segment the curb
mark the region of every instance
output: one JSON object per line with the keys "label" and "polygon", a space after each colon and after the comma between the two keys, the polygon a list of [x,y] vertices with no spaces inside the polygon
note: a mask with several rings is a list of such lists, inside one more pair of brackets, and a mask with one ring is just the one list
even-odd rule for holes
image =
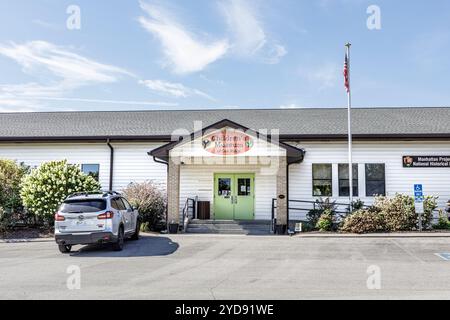
{"label": "curb", "polygon": [[313,234],[309,235],[305,234],[304,235],[300,234],[295,235],[294,237],[301,238],[338,238],[342,239],[349,238],[372,238],[370,239],[396,238],[450,238],[450,233],[437,233],[435,234],[429,233],[427,234],[360,234],[362,235],[356,234],[341,235],[337,234],[322,234],[324,235],[317,234]]}
{"label": "curb", "polygon": [[53,237],[51,238],[32,238],[26,239],[28,238],[16,239],[0,239],[0,243],[21,243],[40,242],[53,242],[55,241]]}

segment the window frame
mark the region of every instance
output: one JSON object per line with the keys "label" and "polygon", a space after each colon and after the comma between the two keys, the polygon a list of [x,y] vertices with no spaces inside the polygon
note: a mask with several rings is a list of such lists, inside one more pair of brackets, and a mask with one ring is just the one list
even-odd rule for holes
{"label": "window frame", "polygon": [[[82,163],[80,166],[80,168],[83,173],[92,177],[98,182],[100,181],[100,164],[98,163]],[[83,167],[86,166],[98,166],[97,177],[95,177],[88,173],[84,172]]]}
{"label": "window frame", "polygon": [[[315,197],[332,197],[333,195],[333,164],[331,163],[313,163],[312,166],[312,196]],[[314,176],[314,167],[320,165],[324,165],[329,166],[330,174],[330,178],[328,179],[321,179],[317,178],[317,180]],[[315,192],[315,181],[329,181],[330,183],[330,194],[316,195]]]}
{"label": "window frame", "polygon": [[[384,163],[366,163],[365,166],[365,196],[368,197],[374,197],[378,195],[383,196],[387,195],[386,194],[386,164]],[[368,169],[367,171],[368,165],[378,165],[383,167],[383,180],[377,179],[368,179]],[[375,181],[379,182],[382,181],[383,183],[383,193],[381,194],[373,194],[369,195],[368,192],[368,182],[371,181]]]}
{"label": "window frame", "polygon": [[[353,190],[356,186],[356,195],[354,189],[353,192],[353,196],[358,197],[359,197],[359,165],[356,163],[352,163],[353,168],[356,168],[356,179],[354,173],[353,176]],[[338,166],[338,191],[339,197],[349,197],[349,195],[341,195],[341,181],[348,181],[349,183],[349,176],[346,180],[340,177],[340,170],[341,166],[348,166],[348,163],[339,163]]]}

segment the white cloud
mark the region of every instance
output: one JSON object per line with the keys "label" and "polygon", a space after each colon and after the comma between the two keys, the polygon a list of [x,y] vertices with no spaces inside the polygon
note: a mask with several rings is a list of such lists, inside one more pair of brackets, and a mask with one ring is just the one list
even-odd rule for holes
{"label": "white cloud", "polygon": [[121,68],[114,66],[100,63],[70,51],[66,48],[43,41],[32,41],[23,44],[9,43],[0,43],[0,54],[15,61],[21,67],[23,72],[30,75],[44,83],[44,85],[35,81],[21,84],[0,84],[0,106],[5,107],[30,108],[34,109],[45,106],[37,101],[62,96],[80,87],[97,84],[117,82],[122,76],[134,76],[133,74]]}
{"label": "white cloud", "polygon": [[337,64],[331,63],[326,63],[313,69],[306,69],[308,70],[303,69],[300,71],[303,77],[307,80],[313,85],[318,88],[319,91],[333,87],[335,87],[338,81],[338,77],[342,74],[341,70]]}
{"label": "white cloud", "polygon": [[0,54],[10,58],[16,61],[21,66],[23,71],[29,74],[35,75],[41,72],[46,72],[63,80],[64,83],[78,86],[93,83],[107,83],[116,82],[121,75],[126,75],[131,76],[132,74],[123,69],[110,65],[103,64],[71,52],[64,48],[45,41],[33,41],[23,44],[10,43],[10,45],[0,44]]}
{"label": "white cloud", "polygon": [[271,64],[276,64],[280,62],[283,56],[284,57],[287,53],[287,51],[285,47],[281,45],[277,44],[275,44],[269,51],[267,56],[265,59],[266,63]]}
{"label": "white cloud", "polygon": [[197,36],[188,31],[186,26],[181,25],[176,19],[172,17],[161,7],[143,2],[140,2],[141,7],[147,14],[146,18],[143,16],[139,17],[139,22],[144,29],[154,35],[161,42],[167,61],[171,66],[174,72],[181,74],[197,72],[202,70],[210,64],[223,57],[228,50],[229,45],[227,39],[215,41],[200,40]]}
{"label": "white cloud", "polygon": [[233,35],[233,49],[238,53],[244,55],[253,55],[266,44],[267,40],[266,34],[260,22],[256,17],[254,8],[252,8],[248,2],[237,0],[230,0],[222,4],[222,9],[229,28]]}
{"label": "white cloud", "polygon": [[172,96],[178,98],[186,98],[192,96],[200,96],[209,100],[216,101],[216,100],[207,94],[197,89],[187,87],[180,83],[171,83],[166,81],[160,80],[142,80],[138,82],[151,90],[156,92],[160,94]]}
{"label": "white cloud", "polygon": [[229,29],[232,35],[233,42],[232,47],[234,53],[244,57],[251,57],[255,55],[259,55],[264,63],[275,64],[279,62],[281,58],[287,54],[286,48],[269,37],[264,29],[262,19],[259,17],[257,8],[249,1],[233,0],[228,0],[220,5]]}

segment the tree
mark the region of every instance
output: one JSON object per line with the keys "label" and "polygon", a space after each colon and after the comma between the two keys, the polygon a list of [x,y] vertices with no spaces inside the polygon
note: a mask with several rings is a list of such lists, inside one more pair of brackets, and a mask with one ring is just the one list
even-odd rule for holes
{"label": "tree", "polygon": [[21,211],[22,207],[22,201],[20,197],[20,184],[21,180],[28,171],[28,167],[23,164],[24,163],[18,164],[13,160],[5,159],[0,159],[0,207],[2,207],[8,212],[16,212]]}
{"label": "tree", "polygon": [[100,184],[93,178],[83,173],[77,165],[68,164],[66,159],[62,161],[53,161],[45,163],[36,169],[32,170],[31,174],[25,176],[22,182],[21,197],[26,208],[35,215],[47,221],[52,221],[53,216],[59,206],[68,195],[75,192],[86,192],[97,191],[101,189]]}
{"label": "tree", "polygon": [[166,198],[164,193],[157,185],[150,181],[140,183],[132,183],[123,190],[124,195],[136,209],[138,209],[143,226],[144,231],[148,231],[144,229],[159,231],[165,227],[165,218]]}

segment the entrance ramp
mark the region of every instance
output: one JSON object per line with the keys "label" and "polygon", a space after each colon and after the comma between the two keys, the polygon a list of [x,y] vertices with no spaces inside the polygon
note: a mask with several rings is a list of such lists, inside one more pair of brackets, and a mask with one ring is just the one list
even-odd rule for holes
{"label": "entrance ramp", "polygon": [[248,235],[271,235],[271,221],[263,220],[242,221],[226,220],[191,220],[187,226],[186,233],[199,234],[225,234]]}

